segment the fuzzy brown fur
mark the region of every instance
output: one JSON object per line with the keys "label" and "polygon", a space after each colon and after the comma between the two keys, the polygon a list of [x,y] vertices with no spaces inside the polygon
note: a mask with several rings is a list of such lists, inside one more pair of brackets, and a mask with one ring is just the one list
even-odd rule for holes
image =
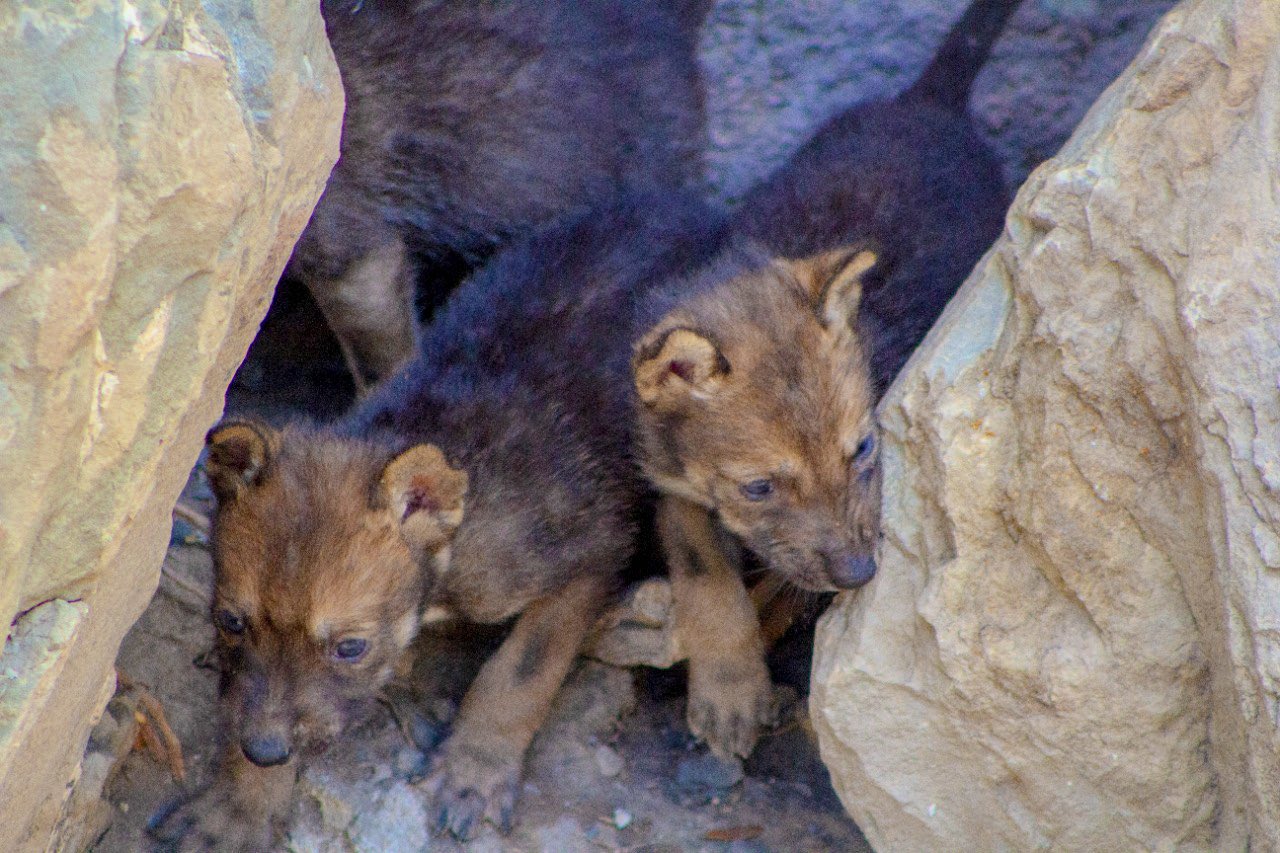
{"label": "fuzzy brown fur", "polygon": [[[297,429],[276,430],[255,422],[231,421],[210,432],[208,471],[219,502],[213,530],[216,582],[212,610],[223,671],[220,706],[227,742],[214,784],[161,823],[156,835],[182,849],[265,850],[288,819],[300,757],[321,750],[364,712],[393,673],[418,628],[427,574],[419,566],[447,558],[447,512],[443,527],[407,536],[395,497],[411,490],[383,480],[391,461],[385,452],[349,440],[321,438]],[[426,475],[456,477],[441,458]],[[357,656],[345,657],[350,640],[365,644]]]}
{"label": "fuzzy brown fur", "polygon": [[[662,491],[714,511],[719,521],[795,586],[819,592],[864,581],[870,576],[864,560],[874,547],[879,500],[872,417],[874,390],[865,371],[848,367],[867,363],[862,340],[848,321],[849,310],[855,311],[860,277],[870,266],[873,253],[851,253],[843,289],[830,289],[842,271],[825,258],[808,261],[771,261],[752,267],[753,275],[733,279],[731,299],[719,288],[697,296],[671,313],[639,344],[635,377],[641,398],[642,456],[651,479]],[[755,495],[752,489],[769,488],[768,495]]]}
{"label": "fuzzy brown fur", "polygon": [[500,245],[558,217],[578,213],[626,189],[675,188],[699,182],[704,141],[702,91],[693,47],[706,3],[688,0],[635,3],[622,0],[542,0],[536,4],[503,0],[324,0],[321,6],[346,96],[340,157],[288,269],[307,285],[341,342],[358,384],[383,378],[412,353],[417,330],[413,314],[415,285],[435,304],[457,280],[457,271],[472,267]]}
{"label": "fuzzy brown fur", "polygon": [[668,312],[638,343],[633,364],[642,464],[664,497],[662,536],[678,601],[676,612],[690,655],[689,724],[718,752],[744,754],[753,746],[769,681],[758,655],[764,643],[738,574],[713,549],[705,530],[717,523],[740,539],[771,572],[804,591],[824,592],[861,586],[874,576],[881,482],[874,405],[999,230],[1007,202],[997,162],[965,115],[968,88],[1019,0],[974,0],[918,83],[894,100],[858,105],[833,118],[782,167],[750,191],[730,222],[731,247],[692,278],[667,287]]}
{"label": "fuzzy brown fur", "polygon": [[753,277],[733,279],[732,299],[714,288],[672,310],[639,344],[633,364],[639,405],[641,457],[650,479],[662,492],[658,528],[671,575],[679,632],[689,650],[688,725],[719,754],[748,755],[772,712],[770,679],[763,659],[764,639],[740,572],[714,531],[721,524],[794,586],[815,592],[869,580],[879,501],[872,420],[873,388],[865,372],[844,366],[866,363],[861,340],[847,319],[856,309],[862,277],[875,260],[872,251],[849,251],[797,262],[754,258]]}
{"label": "fuzzy brown fur", "polygon": [[513,621],[510,633],[470,685],[450,735],[434,754],[424,785],[434,798],[435,827],[467,839],[488,819],[505,830],[512,822],[524,757],[582,643],[629,563],[646,488],[630,455],[629,344],[637,331],[637,297],[655,282],[688,272],[716,242],[720,221],[694,198],[666,195],[618,202],[519,242],[461,287],[425,333],[417,356],[341,422],[323,428],[297,424],[278,430],[255,422],[228,421],[210,433],[208,471],[219,502],[213,530],[216,582],[212,612],[226,669],[221,697],[230,749],[218,780],[157,832],[195,847],[258,801],[274,804],[250,832],[259,838],[286,818],[289,795],[263,797],[259,788],[293,785],[281,771],[333,739],[385,686],[426,614],[488,625]]}

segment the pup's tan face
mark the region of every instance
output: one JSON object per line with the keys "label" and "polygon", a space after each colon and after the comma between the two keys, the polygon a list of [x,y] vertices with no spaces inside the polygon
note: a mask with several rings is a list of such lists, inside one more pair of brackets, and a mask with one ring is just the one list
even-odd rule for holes
{"label": "pup's tan face", "polygon": [[447,570],[448,541],[461,521],[467,475],[450,467],[436,448],[421,444],[389,460],[386,451],[357,442],[291,429],[282,432],[251,422],[229,422],[210,431],[207,469],[219,501],[213,535],[216,580],[212,613],[224,662],[223,704],[231,734],[252,762],[265,766],[286,762],[297,749],[316,749],[333,739],[376,694],[417,632],[424,595],[434,572]]}
{"label": "pup's tan face", "polygon": [[872,252],[847,250],[798,261],[773,261],[736,275],[672,312],[639,344],[633,365],[640,406],[642,455],[647,472],[658,488],[707,506],[771,568],[800,588],[817,592],[860,586],[873,576],[880,500],[878,441],[873,418],[874,399],[867,358],[854,328],[862,277],[876,262]]}

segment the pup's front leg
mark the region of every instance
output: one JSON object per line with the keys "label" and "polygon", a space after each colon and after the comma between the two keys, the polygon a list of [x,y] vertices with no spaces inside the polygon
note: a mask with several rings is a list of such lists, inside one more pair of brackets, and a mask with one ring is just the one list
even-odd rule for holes
{"label": "pup's front leg", "polygon": [[508,638],[482,668],[464,698],[451,736],[443,743],[424,784],[435,796],[434,822],[436,831],[448,831],[463,841],[474,836],[486,817],[504,833],[510,831],[526,749],[545,719],[589,628],[602,610],[607,585],[595,576],[577,579],[559,593],[539,598],[521,614]]}
{"label": "pup's front leg", "polygon": [[321,201],[295,252],[295,268],[308,288],[337,339],[357,389],[361,397],[414,352],[417,330],[414,309],[415,268],[402,238],[384,226],[352,230],[348,222],[331,222],[342,219],[343,212],[336,208],[345,202],[334,196],[332,185]]}
{"label": "pup's front leg", "polygon": [[764,658],[764,644],[756,611],[736,566],[727,558],[718,542],[713,520],[705,509],[683,499],[669,496],[660,500],[658,526],[671,578],[676,628],[689,660],[687,719],[691,731],[721,756],[749,756],[758,738],[761,727],[772,722],[774,712],[771,682]]}

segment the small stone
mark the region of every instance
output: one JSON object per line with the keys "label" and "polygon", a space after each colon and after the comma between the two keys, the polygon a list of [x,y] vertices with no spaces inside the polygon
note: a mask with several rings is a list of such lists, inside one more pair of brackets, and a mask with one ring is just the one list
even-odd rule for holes
{"label": "small stone", "polygon": [[397,754],[394,760],[394,769],[397,776],[404,777],[412,777],[420,774],[425,766],[427,758],[425,753],[415,747],[404,747]]}
{"label": "small stone", "polygon": [[729,853],[770,853],[770,848],[763,843],[757,840],[736,840],[729,843],[727,849]]}
{"label": "small stone", "polygon": [[617,751],[607,745],[601,744],[595,751],[595,760],[598,770],[604,777],[611,778],[620,774],[624,768],[624,761]]}
{"label": "small stone", "polygon": [[357,815],[348,832],[355,849],[380,853],[405,850],[422,850],[431,842],[426,830],[426,814],[416,790],[402,784],[390,788],[377,804],[376,810],[365,811]]}
{"label": "small stone", "polygon": [[544,853],[576,853],[596,850],[595,846],[586,838],[584,830],[572,817],[565,815],[549,826],[541,827],[536,830],[538,849]]}
{"label": "small stone", "polygon": [[677,767],[676,784],[683,793],[709,798],[724,792],[741,781],[744,777],[741,761],[737,759],[723,759],[710,753],[706,753],[685,758]]}
{"label": "small stone", "polygon": [[615,808],[612,817],[613,824],[619,830],[625,829],[633,822],[634,816],[628,810],[621,808]]}

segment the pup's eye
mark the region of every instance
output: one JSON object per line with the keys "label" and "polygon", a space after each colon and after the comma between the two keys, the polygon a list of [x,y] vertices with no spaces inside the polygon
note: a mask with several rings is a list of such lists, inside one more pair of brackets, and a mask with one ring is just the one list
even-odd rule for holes
{"label": "pup's eye", "polygon": [[367,648],[367,641],[362,638],[348,638],[337,643],[333,648],[333,656],[337,659],[344,662],[354,662],[363,657]]}
{"label": "pup's eye", "polygon": [[769,479],[756,479],[741,486],[741,492],[748,500],[755,501],[761,501],[771,496],[774,491],[774,484]]}
{"label": "pup's eye", "polygon": [[860,441],[855,450],[853,460],[855,464],[862,465],[866,463],[874,453],[876,447],[875,436],[871,433],[867,433]]}
{"label": "pup's eye", "polygon": [[243,618],[227,609],[218,609],[214,615],[214,620],[217,627],[228,634],[235,635],[240,635],[244,633],[246,626]]}

